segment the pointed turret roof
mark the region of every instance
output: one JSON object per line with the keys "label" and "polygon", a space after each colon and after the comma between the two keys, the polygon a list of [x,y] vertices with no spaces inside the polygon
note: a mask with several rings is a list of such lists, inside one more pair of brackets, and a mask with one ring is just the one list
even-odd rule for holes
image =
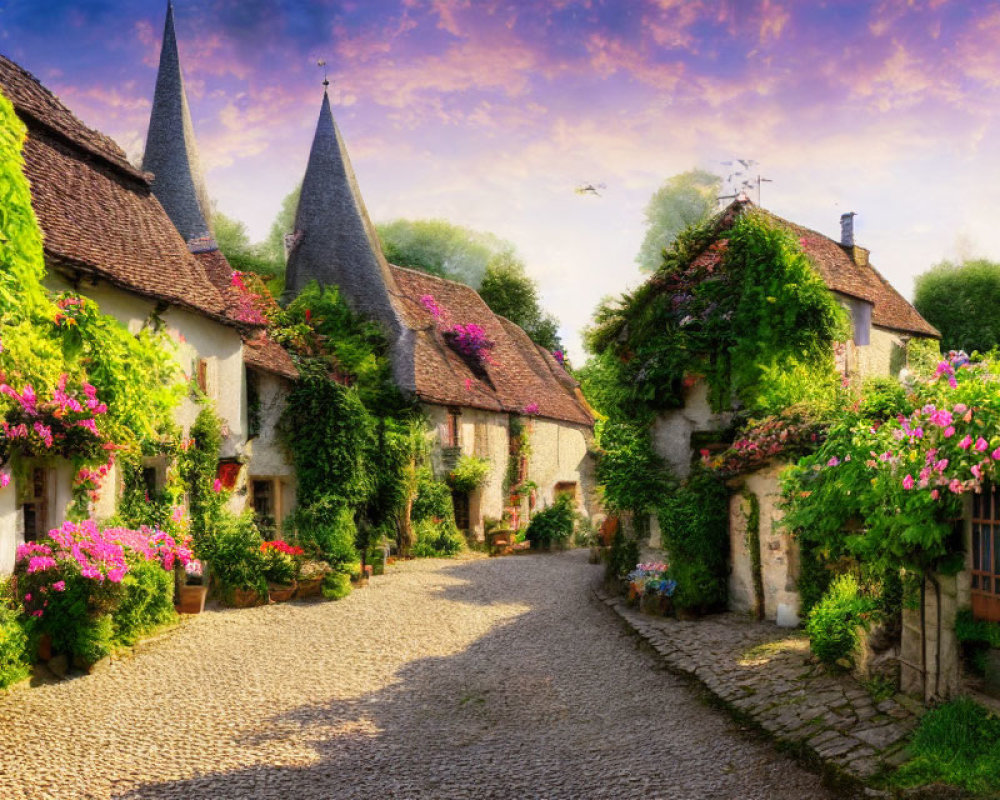
{"label": "pointed turret roof", "polygon": [[181,71],[175,34],[172,3],[168,2],[159,66],[142,168],[154,174],[152,190],[174,224],[194,252],[217,249],[209,227],[206,194]]}
{"label": "pointed turret roof", "polygon": [[325,90],[295,219],[295,229],[286,269],[286,294],[293,297],[314,279],[323,285],[336,284],[356,310],[378,320],[386,327],[391,342],[404,332],[391,296],[398,293],[393,275],[386,260],[362,198],[342,137],[333,118],[328,94]]}

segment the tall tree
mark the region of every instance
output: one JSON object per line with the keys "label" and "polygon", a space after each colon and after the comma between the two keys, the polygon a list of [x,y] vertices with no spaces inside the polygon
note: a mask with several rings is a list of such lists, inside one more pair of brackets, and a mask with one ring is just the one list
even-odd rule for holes
{"label": "tall tree", "polygon": [[678,234],[690,225],[698,223],[710,215],[716,208],[722,182],[721,177],[700,169],[695,169],[671,177],[653,194],[645,210],[646,234],[635,259],[643,272],[655,272],[661,264],[663,250],[671,245]]}
{"label": "tall tree", "polygon": [[294,224],[302,186],[300,182],[290,193],[283,198],[280,210],[272,224],[266,239],[260,246],[262,255],[271,262],[281,265],[283,274],[285,262],[285,235],[294,232]]}
{"label": "tall tree", "polygon": [[942,337],[942,350],[959,349],[969,352],[976,350],[984,352],[1000,345],[1000,315],[996,314],[1000,305],[1000,263],[977,259],[956,264],[948,261],[941,262],[916,278],[914,305],[925,319],[940,330]]}
{"label": "tall tree", "polygon": [[412,268],[461,282],[478,289],[491,259],[505,250],[512,250],[513,246],[493,235],[458,226],[441,219],[419,220],[397,219],[377,226],[378,234],[385,254],[390,263]]}
{"label": "tall tree", "polygon": [[520,326],[535,343],[551,351],[562,348],[558,334],[558,320],[551,314],[543,311],[540,305],[536,283],[526,273],[522,264],[511,251],[505,251],[493,257],[487,266],[479,293],[491,310]]}

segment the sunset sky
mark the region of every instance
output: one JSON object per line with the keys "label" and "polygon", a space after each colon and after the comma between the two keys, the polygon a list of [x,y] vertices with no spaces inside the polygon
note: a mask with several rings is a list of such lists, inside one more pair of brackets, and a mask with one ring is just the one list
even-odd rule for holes
{"label": "sunset sky", "polygon": [[[372,0],[316,2],[297,0],[175,0],[176,25],[193,118],[209,190],[220,210],[247,223],[254,238],[263,238],[284,196],[302,177],[322,94],[318,57],[328,60],[334,109],[373,220],[437,217],[494,233],[514,243],[541,287],[544,304],[560,318],[571,355],[581,361],[578,335],[601,296],[618,293],[642,280],[633,261],[642,237],[644,204],[666,177],[697,166],[726,175],[725,160],[755,159],[764,178],[763,206],[836,238],[840,213],[856,210],[857,243],[871,249],[873,263],[908,297],[914,276],[943,258],[981,256],[1000,260],[1000,205],[994,180],[1000,177],[1000,3],[933,0],[847,2],[633,0],[525,2],[462,0]],[[112,136],[133,156],[140,154],[148,121],[166,0],[0,0],[0,51],[32,72],[86,122]],[[606,183],[601,197],[577,195],[573,189],[584,182]]]}

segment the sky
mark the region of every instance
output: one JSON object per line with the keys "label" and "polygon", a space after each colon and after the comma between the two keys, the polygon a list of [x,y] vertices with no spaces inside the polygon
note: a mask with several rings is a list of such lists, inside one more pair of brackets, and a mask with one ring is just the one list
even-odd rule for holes
{"label": "sky", "polygon": [[[756,160],[753,174],[764,177],[761,205],[784,217],[838,239],[840,214],[854,210],[856,241],[871,250],[872,263],[906,296],[912,296],[913,278],[942,259],[1000,258],[997,186],[1000,160],[1000,1],[906,0],[805,2],[794,0],[557,0],[530,2],[473,0],[175,0],[176,29],[192,115],[209,192],[223,213],[247,223],[252,238],[264,238],[283,198],[302,178],[322,96],[320,59],[327,61],[334,114],[346,142],[370,214],[374,220],[441,218],[511,240],[539,285],[544,306],[558,316],[571,357],[583,360],[579,335],[600,299],[636,286],[643,280],[634,261],[644,232],[644,209],[652,193],[669,177],[697,166],[727,177],[734,159]],[[142,154],[166,9],[166,0],[0,0],[0,51],[33,73],[87,124],[111,135],[135,158]],[[598,196],[573,191],[585,183],[604,184]]]}

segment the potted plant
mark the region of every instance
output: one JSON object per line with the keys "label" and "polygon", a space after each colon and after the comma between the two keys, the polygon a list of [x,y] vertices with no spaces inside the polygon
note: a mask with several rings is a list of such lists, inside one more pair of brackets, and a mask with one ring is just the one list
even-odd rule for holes
{"label": "potted plant", "polygon": [[180,614],[194,614],[201,613],[204,609],[207,592],[207,585],[205,585],[204,565],[200,560],[192,559],[183,569],[183,581],[178,588],[178,601],[175,608]]}
{"label": "potted plant", "polygon": [[295,597],[300,598],[316,597],[320,596],[324,579],[327,574],[331,572],[331,567],[326,562],[317,560],[300,562],[296,583]]}
{"label": "potted plant", "polygon": [[303,549],[289,544],[282,540],[271,540],[261,544],[260,549],[264,560],[263,569],[264,577],[267,582],[270,602],[283,602],[291,599],[296,590],[296,575],[297,569],[296,558],[304,554]]}

